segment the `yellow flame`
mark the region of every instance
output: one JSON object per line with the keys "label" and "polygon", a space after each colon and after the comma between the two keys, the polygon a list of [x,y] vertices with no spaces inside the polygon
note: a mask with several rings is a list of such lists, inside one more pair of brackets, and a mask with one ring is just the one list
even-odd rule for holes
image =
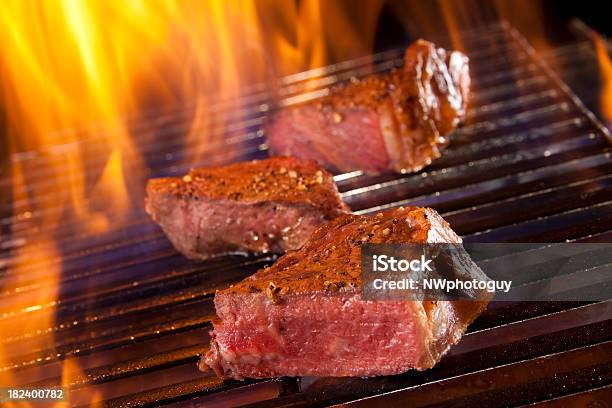
{"label": "yellow flame", "polygon": [[[242,94],[247,86],[284,75],[371,53],[381,0],[364,3],[358,11],[350,0],[327,1],[215,0],[137,0],[115,1],[94,0],[6,1],[0,9],[0,117],[6,117],[9,146],[11,153],[39,151],[36,161],[14,161],[11,171],[15,215],[32,223],[32,235],[26,237],[26,246],[15,253],[10,272],[0,283],[3,290],[18,291],[32,279],[24,271],[34,265],[46,272],[44,288],[27,293],[23,312],[30,316],[22,326],[0,322],[0,333],[13,333],[17,336],[46,331],[55,324],[53,304],[57,299],[61,274],[61,250],[54,246],[55,234],[66,220],[77,219],[71,226],[75,233],[102,233],[123,224],[131,208],[141,206],[147,159],[145,153],[149,145],[177,138],[183,142],[186,164],[197,167],[205,158],[206,146],[219,138],[234,109],[216,110],[216,101],[226,101]],[[162,112],[182,110],[189,125],[177,134],[152,126],[138,129],[137,139],[133,125],[146,118],[148,124]],[[62,381],[67,384],[82,372],[76,360],[65,363]],[[0,364],[7,363],[15,349],[0,346]],[[39,336],[41,349],[54,347],[51,334]],[[3,385],[13,381],[8,371],[0,374]],[[95,395],[91,403],[103,397]]]}
{"label": "yellow flame", "polygon": [[[35,217],[42,232],[36,236],[36,243],[53,244],[55,227],[62,225],[62,215],[78,217],[77,232],[101,233],[121,224],[133,206],[141,206],[146,166],[145,148],[168,138],[177,138],[184,143],[186,165],[197,166],[205,160],[206,147],[221,137],[221,131],[237,112],[232,109],[217,110],[215,103],[239,96],[250,85],[300,71],[369,54],[373,47],[375,30],[384,1],[324,0],[281,1],[265,0],[109,0],[16,0],[4,2],[0,8],[0,108],[7,117],[9,146],[12,153],[39,149],[43,152],[33,165],[17,160],[11,170],[13,185],[12,200],[26,204],[16,209]],[[32,245],[17,252],[9,279],[1,281],[2,289],[13,290],[28,282],[19,272],[35,260],[47,273],[47,286],[28,301],[24,311],[33,316],[23,328],[0,323],[0,333],[26,334],[54,326],[52,303],[57,299],[61,263],[55,262],[62,252],[50,245],[42,252]],[[463,3],[440,1],[432,2],[391,2],[391,9],[414,36],[448,33],[457,49],[462,47],[459,31],[481,21],[479,10],[467,9]],[[138,140],[134,137],[133,124],[144,118],[155,118],[161,112],[181,110],[187,105],[192,108],[183,114],[190,125],[177,134],[154,128],[138,129]],[[508,0],[496,0],[498,14],[526,20],[527,29],[540,30],[541,11],[524,1],[521,8]],[[604,111],[612,118],[610,60],[600,55],[602,75],[606,80]],[[77,361],[68,361],[64,367],[64,385],[82,373]],[[8,360],[13,350],[0,346],[0,365]],[[56,187],[37,188],[41,179],[58,180]],[[81,129],[86,129],[90,138],[81,143]],[[40,335],[41,347],[54,339]],[[0,380],[10,383],[10,374],[3,373]],[[91,403],[102,397],[95,395]]]}
{"label": "yellow flame", "polygon": [[[229,99],[241,93],[246,86],[282,75],[370,53],[381,1],[368,2],[364,10],[349,17],[350,1],[327,2],[319,0],[296,2],[251,1],[247,0],[173,1],[132,0],[123,2],[66,0],[49,1],[23,0],[6,3],[0,10],[0,40],[3,45],[0,68],[0,98],[8,118],[12,151],[23,151],[61,143],[72,148],[48,157],[44,165],[38,164],[37,173],[44,172],[50,178],[67,180],[55,194],[54,204],[67,207],[79,216],[85,229],[97,231],[101,216],[111,223],[108,212],[92,208],[85,202],[100,170],[94,166],[85,146],[73,144],[79,140],[79,130],[91,127],[92,123],[113,123],[111,130],[96,140],[107,148],[107,160],[115,153],[130,166],[130,188],[142,189],[144,164],[141,152],[143,147],[135,144],[129,124],[124,118],[138,119],[162,111],[179,109],[187,104],[194,106],[190,128],[182,135],[170,135],[185,139],[185,146],[199,146],[187,151],[186,159],[191,166],[202,162],[205,143],[214,141],[227,121],[230,110],[215,111],[213,102],[218,99]],[[14,195],[28,199],[35,208],[43,192],[26,188],[30,182],[26,176],[23,183],[16,183]],[[153,143],[163,137],[152,128],[146,140]],[[125,188],[126,181],[116,180],[117,195]],[[13,173],[29,174],[34,169],[18,168]],[[44,219],[45,224],[57,223],[57,215]]]}
{"label": "yellow flame", "polygon": [[[216,142],[235,111],[231,109],[216,110],[216,101],[230,100],[242,94],[248,85],[300,71],[369,54],[373,47],[375,30],[384,1],[324,0],[281,1],[265,0],[123,0],[16,0],[3,2],[0,11],[0,106],[7,119],[9,147],[13,153],[39,149],[43,152],[33,165],[17,160],[12,169],[12,201],[26,203],[15,210],[34,215],[42,232],[36,236],[36,243],[53,243],[55,230],[66,214],[76,217],[78,232],[101,233],[121,224],[133,206],[141,206],[146,166],[145,148],[170,137],[183,141],[186,164],[196,166],[204,162],[207,144]],[[391,8],[414,36],[449,33],[456,49],[462,47],[459,31],[482,21],[479,10],[467,9],[463,3],[440,1],[432,2],[391,2]],[[10,330],[20,333],[43,330],[53,324],[52,308],[44,307],[56,300],[61,269],[54,260],[62,254],[51,244],[42,252],[32,245],[17,252],[10,280],[1,281],[3,290],[15,289],[28,280],[18,272],[31,263],[33,255],[47,273],[48,289],[38,292],[26,306],[33,317],[25,327],[4,327],[0,322],[0,334]],[[138,130],[138,140],[134,136],[133,124],[144,118],[155,118],[161,112],[181,110],[187,105],[193,108],[185,112],[189,125],[178,134],[151,127]],[[523,1],[520,8],[508,0],[496,0],[499,15],[526,21],[526,28],[540,33],[542,9]],[[608,117],[612,117],[610,59],[600,54],[602,73],[607,85],[601,103]],[[65,366],[64,382],[80,369],[76,361]],[[41,179],[57,180],[57,187],[37,188]],[[0,349],[0,364],[11,355],[11,349]],[[88,129],[90,138],[81,143],[81,129]]]}
{"label": "yellow flame", "polygon": [[[22,183],[15,182],[14,196],[30,198],[30,207],[42,210],[40,202],[50,193],[54,195],[53,205],[71,207],[84,222],[83,227],[92,219],[95,224],[102,214],[93,214],[84,202],[88,192],[85,179],[86,158],[82,155],[83,148],[73,143],[79,139],[76,130],[99,120],[110,120],[124,114],[129,92],[129,73],[126,69],[129,53],[135,53],[142,41],[159,42],[164,34],[154,19],[147,20],[151,30],[136,30],[136,26],[108,23],[120,17],[119,6],[126,9],[120,13],[133,13],[134,20],[142,16],[143,3],[87,2],[64,0],[57,2],[22,1],[5,4],[0,12],[0,41],[5,44],[0,71],[2,83],[2,104],[8,116],[12,146],[15,151],[28,150],[61,143],[65,151],[53,153],[35,169],[16,166],[13,173],[21,175]],[[125,126],[120,122],[105,142],[111,153],[120,151],[131,156],[134,162],[140,161]],[[51,179],[66,179],[56,191],[31,191],[26,194],[30,175],[35,172]],[[58,223],[58,210],[41,221],[46,225]]]}

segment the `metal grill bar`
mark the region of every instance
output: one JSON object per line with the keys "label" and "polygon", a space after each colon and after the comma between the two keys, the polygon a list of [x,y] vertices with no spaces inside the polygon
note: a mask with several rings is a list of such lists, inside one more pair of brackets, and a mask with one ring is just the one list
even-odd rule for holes
{"label": "metal grill bar", "polygon": [[[417,406],[423,405],[434,406],[443,406],[443,404],[460,404],[466,406],[484,406],[488,404],[497,404],[508,406],[531,402],[534,397],[544,395],[553,396],[564,388],[568,391],[579,391],[607,384],[612,380],[611,372],[612,364],[610,357],[612,350],[612,341],[598,345],[579,350],[573,350],[498,367],[493,372],[485,370],[467,375],[420,386],[418,394],[411,395],[400,391],[355,402],[348,406],[378,406],[383,400],[385,404]],[[465,388],[465,382],[469,384],[481,382],[489,386],[486,391],[473,389],[465,391],[458,388]],[[450,400],[443,394],[439,392],[440,385],[449,390],[454,398]]]}
{"label": "metal grill bar", "polygon": [[[160,235],[156,235],[155,238],[156,238]],[[348,192],[349,195],[351,192]],[[450,153],[449,151],[449,155],[450,157]],[[459,140],[458,142],[460,142]],[[443,158],[442,160],[444,160]]]}
{"label": "metal grill bar", "polygon": [[[504,144],[510,148],[524,141],[536,138],[546,131],[550,135],[555,131],[561,130],[560,126],[576,127],[585,125],[585,121],[575,117],[561,122],[555,125],[536,128],[527,133],[523,132],[507,135],[493,139],[476,140],[467,146],[462,146],[461,141],[461,135],[457,141],[458,149],[449,150],[448,155],[441,159],[440,163],[436,163],[431,167],[434,168],[451,164],[447,161],[454,159],[459,159],[457,155],[463,152],[469,153],[460,158],[463,163],[468,162],[469,165],[471,159],[481,156],[490,149]],[[345,196],[353,195],[364,190],[344,191]],[[536,111],[531,111],[529,116],[533,119],[540,112]],[[340,182],[340,188],[344,190],[345,183]],[[595,138],[594,133],[589,133],[588,137]],[[403,179],[401,180],[394,180],[394,182],[405,182]],[[526,120],[523,115],[521,120]],[[558,137],[564,137],[563,133]],[[497,160],[493,156],[492,161]]]}
{"label": "metal grill bar", "polygon": [[[33,172],[28,176],[28,182],[35,182],[36,191],[39,192],[50,190],[49,194],[43,197],[44,201],[38,201],[33,204],[43,204],[46,202],[54,202],[55,196],[53,188],[60,182],[68,181],[68,174],[65,179],[61,178],[58,179],[48,180],[46,172],[40,169],[31,171]],[[521,97],[517,100],[509,103],[507,99],[487,105],[480,106],[475,112],[478,113],[482,112],[490,114],[505,108],[512,107],[512,104],[525,104],[540,98],[544,101],[546,97],[551,97],[555,95],[555,89],[538,92],[534,95],[528,95]],[[235,141],[239,143],[249,142],[248,148],[254,150],[265,150],[264,146],[262,146],[263,138],[261,134],[257,135],[258,132],[253,132],[245,138],[241,138]],[[35,213],[29,212],[27,217],[21,217],[21,219],[16,219],[12,217],[1,220],[5,224],[10,223],[15,226],[21,221],[31,223],[36,216],[49,215],[49,212],[41,213]],[[170,153],[166,150],[161,161],[152,165],[166,166],[168,161],[167,158],[171,157],[174,161],[181,156],[178,152]],[[88,162],[88,169],[99,168],[104,164],[104,156],[93,157],[94,160]],[[208,151],[211,155],[218,154],[220,149],[226,149],[232,144],[228,142],[217,146]],[[490,128],[496,124],[487,121],[481,123],[474,123],[471,127],[486,127]],[[14,207],[18,208],[30,205],[30,201],[24,200],[24,201],[13,203]],[[172,173],[179,173],[187,170],[185,166],[179,166]],[[55,209],[56,213],[62,210],[61,204]],[[188,128],[184,128],[181,133],[187,132]],[[518,116],[516,120],[522,120],[521,116]],[[469,129],[465,129],[464,133],[469,132]],[[516,92],[516,88],[511,90]],[[547,109],[556,109],[550,107]]]}
{"label": "metal grill bar", "polygon": [[547,400],[532,404],[529,406],[536,408],[550,408],[562,406],[595,406],[602,403],[604,401],[608,401],[612,399],[612,386],[606,386],[589,390]]}
{"label": "metal grill bar", "polygon": [[[380,54],[305,72],[297,75],[286,77],[281,80],[281,93],[288,95],[298,93],[303,93],[306,88],[313,89],[311,80],[319,80],[322,75],[326,77],[323,86],[327,87],[338,82],[337,72],[349,70],[350,72],[346,79],[355,76],[356,70],[375,64],[382,60],[388,70],[395,59],[400,58],[404,50],[393,50]],[[255,113],[267,112],[268,107],[267,103],[258,106],[256,102],[268,102],[270,95],[267,86],[259,85],[255,87],[265,91],[259,93],[256,100],[251,99],[248,88],[243,98],[238,99],[234,97],[226,101],[211,105],[205,115],[211,112],[215,113],[226,110],[233,114],[244,115],[247,111],[239,108],[244,105]],[[174,124],[182,126],[179,132],[184,133],[188,128],[184,121],[190,112],[187,106],[176,113],[165,116],[157,113],[148,120],[140,118],[128,122],[130,129],[134,129],[136,136],[145,131],[155,129],[161,124],[167,125],[170,130],[176,130],[170,125]],[[75,134],[84,136],[79,143],[89,143],[103,135],[103,132],[113,133],[118,128],[103,123],[81,131],[71,129],[55,132],[58,136],[69,134]],[[41,154],[34,151],[20,153],[13,157],[14,161],[32,160],[42,158]],[[67,144],[49,147],[49,154],[60,154],[77,146]],[[506,41],[504,33],[500,31],[492,31],[487,37],[486,42],[497,40]],[[475,48],[482,43],[482,39],[468,40],[466,44],[472,44]],[[302,82],[301,88],[295,86],[295,82]],[[4,180],[8,185],[12,185],[10,180]],[[168,146],[164,146],[163,152],[167,152]],[[172,144],[177,141],[167,140]],[[225,134],[225,128],[220,130]]]}
{"label": "metal grill bar", "polygon": [[[184,123],[184,115],[181,115],[179,119],[182,127],[178,129],[168,124],[165,120],[160,122],[165,124],[167,129],[177,130],[182,134],[183,134],[190,129]],[[250,112],[246,112],[246,117],[253,119],[252,114],[255,113],[259,117],[268,110],[267,103]],[[147,121],[140,122],[140,126],[135,130],[141,131],[152,130],[156,128],[142,129],[142,125],[151,126],[161,121],[159,120],[147,122]],[[328,86],[340,81],[341,79],[336,75],[332,75],[325,81],[324,86]],[[168,146],[162,143],[161,145],[155,144],[151,145],[155,148],[158,148],[165,156],[169,154]],[[52,151],[57,154],[63,154],[67,149],[70,150],[71,146],[62,145],[56,148]],[[93,157],[94,161],[98,160],[97,166],[98,165],[104,164],[99,161],[104,157]],[[346,76],[345,80],[356,74],[351,70]],[[386,69],[390,68],[396,64],[389,64],[394,61],[388,61],[384,63],[389,66]],[[225,133],[227,132],[227,128],[223,127],[217,131]],[[31,159],[37,155],[30,154],[23,157]],[[177,142],[175,138],[168,138],[170,142],[176,144]],[[397,50],[395,53],[397,57],[401,57],[401,51]],[[219,144],[219,146],[226,147],[227,140]],[[10,185],[11,180],[6,178],[4,182]],[[292,92],[303,92],[304,89],[297,89]],[[309,89],[312,85],[311,81],[307,81]],[[245,110],[239,110],[241,115],[245,114]],[[47,175],[43,173],[38,173],[44,178]],[[35,177],[37,172],[35,170],[34,174],[29,177]],[[232,110],[233,113],[235,110],[235,106],[231,106]],[[265,98],[268,99],[270,95],[266,93]],[[499,75],[499,72],[495,71],[495,76]],[[135,133],[135,137],[138,137],[139,133]],[[397,62],[402,63],[401,58]],[[488,50],[487,53],[495,52]],[[521,86],[520,82],[516,85]],[[484,95],[483,93],[479,93],[479,95]],[[387,55],[390,53],[386,53],[383,55]],[[335,73],[335,70],[331,71]],[[244,125],[238,125],[241,127]]]}
{"label": "metal grill bar", "polygon": [[[27,278],[18,287],[0,292],[0,325],[21,323],[51,310],[57,317],[55,326],[43,333],[25,333],[0,339],[4,344],[25,344],[27,352],[13,355],[0,371],[12,370],[19,384],[56,384],[62,375],[62,359],[77,360],[84,371],[71,380],[75,404],[87,404],[87,396],[96,390],[104,394],[107,406],[141,406],[164,403],[195,404],[232,398],[243,403],[268,400],[263,406],[330,404],[351,401],[356,404],[424,401],[425,397],[440,398],[431,390],[463,384],[531,369],[541,375],[515,384],[497,383],[488,394],[475,388],[449,394],[454,402],[473,402],[476,397],[489,401],[505,397],[504,392],[515,385],[534,394],[525,400],[507,399],[512,403],[540,401],[542,387],[569,381],[575,385],[551,397],[579,400],[599,392],[609,383],[610,359],[594,359],[610,351],[612,308],[610,302],[583,304],[550,302],[532,306],[508,303],[494,304],[480,317],[459,345],[434,370],[394,377],[366,379],[318,379],[314,385],[289,379],[254,382],[223,382],[195,371],[196,355],[207,351],[213,292],[247,276],[273,257],[223,258],[204,264],[191,264],[178,255],[138,207],[130,221],[104,234],[74,234],[79,221],[70,219],[56,232],[61,255],[53,259],[39,257],[50,244],[35,241],[40,216],[58,214],[62,206],[46,207],[55,197],[54,188],[65,179],[47,180],[43,168],[47,159],[78,148],[78,144],[58,144],[37,151],[19,153],[10,159],[32,166],[31,182],[48,213],[29,207],[30,201],[15,202],[2,216],[0,224],[10,225],[14,235],[0,249],[0,276]],[[441,212],[467,241],[518,241],[611,240],[612,212],[609,135],[510,27],[502,24],[473,30],[463,38],[471,58],[475,92],[467,125],[458,131],[450,148],[424,172],[418,174],[369,176],[357,172],[335,176],[344,199],[360,214],[408,204],[431,206]],[[226,138],[206,150],[218,164],[237,155],[252,158],[268,155],[260,125],[269,110],[270,91],[255,85],[239,100],[220,100],[210,111],[230,115],[233,127],[213,130]],[[392,51],[287,77],[280,81],[279,93],[287,104],[325,93],[330,86],[356,76],[386,71],[401,64],[402,50]],[[136,143],[146,141],[149,133],[164,126],[158,142],[144,144],[142,152],[151,156],[152,175],[181,174],[187,170],[177,137],[188,129],[189,111],[160,113],[150,120],[134,119],[130,125]],[[87,171],[104,165],[104,136],[114,131],[112,125],[102,124],[83,132],[80,143],[88,143],[94,155],[87,165]],[[50,263],[61,269],[62,295],[58,301],[31,311],[30,299],[53,283],[44,275]],[[561,376],[555,379],[544,365],[553,358],[566,364]],[[17,247],[32,257],[16,266],[11,257]],[[582,44],[562,49],[558,54],[564,56],[589,48]],[[71,130],[55,134],[57,143],[67,140]],[[12,186],[11,178],[1,178],[0,189]],[[55,348],[41,346],[46,338],[55,343]],[[593,373],[600,376],[589,385]]]}

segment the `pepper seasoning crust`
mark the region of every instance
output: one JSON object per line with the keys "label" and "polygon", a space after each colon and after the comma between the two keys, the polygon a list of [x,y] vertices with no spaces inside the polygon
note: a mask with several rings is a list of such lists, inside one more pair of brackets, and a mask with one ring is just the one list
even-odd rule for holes
{"label": "pepper seasoning crust", "polygon": [[[417,207],[400,207],[385,215],[367,216],[347,214],[325,224],[314,232],[306,243],[299,250],[289,251],[270,267],[261,270],[230,288],[221,291],[222,294],[232,294],[265,292],[273,304],[280,304],[285,296],[297,294],[322,292],[331,293],[361,293],[361,243],[427,243],[433,222],[449,225],[431,210]],[[446,238],[450,241],[461,240],[455,234]],[[301,272],[296,274],[296,268]]]}
{"label": "pepper seasoning crust", "polygon": [[227,199],[251,203],[264,202],[293,203],[305,204],[321,210],[330,218],[351,211],[340,199],[332,175],[312,160],[306,160],[289,157],[275,157],[268,159],[234,164],[226,166],[194,169],[181,178],[162,179],[154,186],[164,192],[197,200],[203,197],[210,199]]}

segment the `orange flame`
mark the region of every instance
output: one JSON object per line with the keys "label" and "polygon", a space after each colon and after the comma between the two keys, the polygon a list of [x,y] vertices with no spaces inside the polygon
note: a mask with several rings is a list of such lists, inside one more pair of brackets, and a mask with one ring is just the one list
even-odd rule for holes
{"label": "orange flame", "polygon": [[603,39],[599,36],[595,34],[594,38],[595,46],[599,62],[600,76],[602,83],[600,94],[600,110],[605,120],[608,124],[612,123],[612,63],[609,52]]}
{"label": "orange flame", "polygon": [[[77,219],[75,232],[98,234],[123,225],[131,209],[142,206],[142,192],[147,171],[145,145],[173,136],[183,141],[185,164],[196,167],[205,161],[207,148],[233,118],[234,109],[216,110],[216,102],[232,100],[254,83],[270,84],[277,77],[369,54],[373,50],[374,36],[383,0],[356,3],[352,0],[273,1],[269,0],[155,0],[102,1],[64,0],[51,1],[25,0],[4,3],[0,9],[0,108],[7,119],[9,147],[12,153],[40,150],[35,166],[16,160],[11,170],[15,218],[37,221],[25,247],[16,252],[7,277],[1,281],[2,290],[16,292],[30,281],[21,271],[35,263],[46,272],[45,287],[22,301],[26,324],[5,323],[0,314],[0,333],[14,333],[15,337],[44,332],[55,324],[53,308],[59,289],[61,251],[54,246],[54,232],[67,214]],[[460,31],[482,21],[476,2],[438,2],[386,2],[412,35],[449,34],[455,48],[462,49]],[[540,7],[527,7],[531,2],[522,1],[521,7],[507,0],[496,0],[494,7],[501,16],[525,21],[526,29],[542,32]],[[134,124],[145,118],[156,118],[162,112],[185,110],[189,127],[169,136],[153,126],[135,131]],[[602,74],[607,83],[602,102],[607,117],[612,119],[612,78],[610,60],[599,45]],[[64,385],[83,374],[77,358],[66,363],[61,377]],[[5,366],[14,350],[0,345],[0,365]],[[40,348],[53,341],[52,334],[39,336]],[[14,383],[8,371],[0,373],[1,384]],[[58,182],[41,189],[37,185],[44,179]],[[88,138],[82,142],[82,129],[87,131]],[[104,396],[94,395],[91,404]]]}
{"label": "orange flame", "polygon": [[[104,214],[91,212],[84,198],[88,193],[85,178],[86,159],[82,153],[83,147],[77,144],[77,130],[98,120],[111,120],[122,114],[127,99],[128,85],[125,55],[138,49],[138,39],[151,38],[158,31],[140,32],[133,36],[124,36],[125,27],[106,23],[118,11],[103,3],[89,3],[65,0],[59,3],[41,2],[14,2],[6,5],[0,13],[0,38],[7,47],[2,57],[2,105],[6,111],[11,132],[10,139],[14,152],[55,145],[55,149],[38,169],[16,166],[13,173],[22,175],[21,183],[15,182],[14,196],[29,199],[31,208],[40,208],[40,202],[50,193],[54,196],[53,205],[70,207],[84,222],[83,227],[87,228],[89,219],[96,220]],[[124,124],[120,123],[105,142],[111,151],[121,151],[132,156],[132,160],[139,161]],[[28,191],[30,173],[67,181],[51,192]],[[113,193],[125,201],[123,180],[119,179],[113,183],[118,187]],[[45,225],[57,223],[59,210],[42,220]],[[137,3],[128,3],[135,9],[127,8],[138,16]],[[117,58],[106,58],[112,54]]]}
{"label": "orange flame", "polygon": [[[44,286],[19,297],[25,320],[0,320],[0,332],[39,340],[41,350],[53,347],[54,312],[61,278],[61,250],[55,246],[55,234],[67,219],[74,219],[71,233],[100,234],[124,224],[132,209],[142,207],[142,194],[147,170],[144,144],[159,142],[161,138],[175,137],[181,140],[186,151],[184,164],[197,167],[205,158],[206,147],[222,134],[214,131],[229,123],[231,109],[215,110],[215,101],[230,100],[242,94],[248,85],[335,62],[369,54],[382,1],[365,2],[359,12],[346,12],[354,8],[350,0],[285,2],[238,0],[183,1],[165,0],[100,1],[58,0],[54,2],[23,0],[4,4],[0,9],[0,42],[4,45],[0,60],[0,118],[6,117],[10,153],[36,152],[36,160],[14,160],[10,170],[14,218],[31,223],[24,247],[14,252],[9,272],[0,283],[2,291],[17,293],[32,283],[25,270],[34,267],[45,271]],[[167,136],[154,126],[136,131],[134,125],[144,118],[155,118],[162,112],[185,110],[189,126],[180,134]],[[62,380],[65,385],[82,373],[77,359],[63,365]],[[15,349],[0,345],[0,365],[7,366]],[[0,373],[1,384],[14,384],[10,371]],[[101,399],[97,394],[90,403]]]}
{"label": "orange flame", "polygon": [[[101,173],[102,168],[92,169],[91,158],[85,146],[78,144],[80,130],[91,127],[92,123],[106,124],[93,129],[103,131],[96,141],[105,148],[105,158],[119,161],[103,165],[122,170],[130,179],[114,178],[111,197],[120,197],[121,203],[141,205],[139,199],[131,203],[126,191],[142,188],[144,164],[141,153],[142,147],[135,144],[127,118],[149,117],[156,112],[179,109],[187,104],[194,107],[190,130],[186,132],[187,162],[194,166],[201,161],[207,141],[211,141],[229,119],[224,113],[213,111],[213,100],[231,98],[240,94],[247,85],[282,75],[370,53],[381,1],[369,2],[363,11],[349,17],[350,2],[325,2],[318,0],[301,2],[211,1],[158,1],[133,0],[128,2],[76,1],[43,2],[27,0],[5,4],[0,12],[0,39],[5,46],[0,67],[1,101],[9,120],[11,151],[25,151],[61,143],[60,153],[56,147],[48,158],[44,172],[48,178],[67,180],[54,194],[54,203],[72,210],[83,222],[82,228],[96,232],[101,225],[109,225],[114,219],[108,211],[90,206],[92,185],[90,176]],[[18,164],[12,173],[23,176],[12,195],[30,201],[30,207],[38,206],[40,192],[28,191],[30,168]],[[55,215],[44,220],[46,224],[58,222]],[[152,128],[149,142],[160,137]]]}
{"label": "orange flame", "polygon": [[[10,360],[22,354],[26,354],[32,349],[47,349],[52,353],[56,351],[48,346],[53,344],[53,333],[47,329],[55,326],[55,316],[53,308],[56,303],[58,291],[59,268],[53,261],[57,254],[51,246],[50,248],[38,251],[37,260],[48,274],[44,281],[48,286],[43,290],[31,293],[26,297],[19,297],[19,289],[29,283],[21,273],[10,273],[2,282],[1,290],[13,292],[15,301],[18,306],[12,314],[0,314],[0,340],[0,386],[5,387],[24,385],[13,377],[12,370],[15,363]],[[18,270],[30,261],[31,251],[19,250],[14,257],[15,265],[12,270]],[[15,406],[34,406],[38,404],[14,403],[6,403],[6,407]],[[19,347],[20,342],[28,341],[28,348]],[[41,356],[40,361],[44,360]]]}

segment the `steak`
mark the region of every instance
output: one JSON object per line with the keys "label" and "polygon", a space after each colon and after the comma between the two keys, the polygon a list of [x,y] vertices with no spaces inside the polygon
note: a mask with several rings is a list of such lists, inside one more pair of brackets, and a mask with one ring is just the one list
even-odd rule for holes
{"label": "steak", "polygon": [[[389,210],[375,216],[343,215],[317,229],[299,250],[288,252],[275,263],[227,289],[217,292],[214,299],[218,319],[214,320],[211,347],[200,363],[201,370],[211,368],[222,378],[259,378],[279,376],[369,376],[398,374],[413,368],[421,370],[432,367],[451,346],[459,341],[466,328],[486,306],[491,296],[485,294],[480,300],[435,301],[395,300],[376,301],[362,299],[361,262],[361,243],[460,243],[460,239],[434,210],[412,207]],[[471,278],[486,277],[470,259],[468,274]]]}
{"label": "steak", "polygon": [[332,176],[312,161],[286,157],[276,157],[271,159],[234,164],[229,166],[197,169],[192,170],[183,178],[162,178],[149,180],[147,187],[146,210],[161,227],[178,251],[193,259],[205,259],[216,255],[253,252],[272,252],[281,253],[289,249],[299,248],[316,227],[350,210],[341,200]]}
{"label": "steak", "polygon": [[404,67],[382,75],[374,75],[362,80],[353,80],[347,84],[332,88],[328,96],[315,101],[280,110],[267,121],[265,128],[269,144],[276,154],[287,155],[316,160],[331,170],[343,172],[361,170],[371,174],[389,171],[410,172],[419,170],[441,155],[441,150],[449,143],[449,136],[465,117],[470,81],[467,57],[458,51],[448,52],[425,40],[418,40],[406,50]]}

